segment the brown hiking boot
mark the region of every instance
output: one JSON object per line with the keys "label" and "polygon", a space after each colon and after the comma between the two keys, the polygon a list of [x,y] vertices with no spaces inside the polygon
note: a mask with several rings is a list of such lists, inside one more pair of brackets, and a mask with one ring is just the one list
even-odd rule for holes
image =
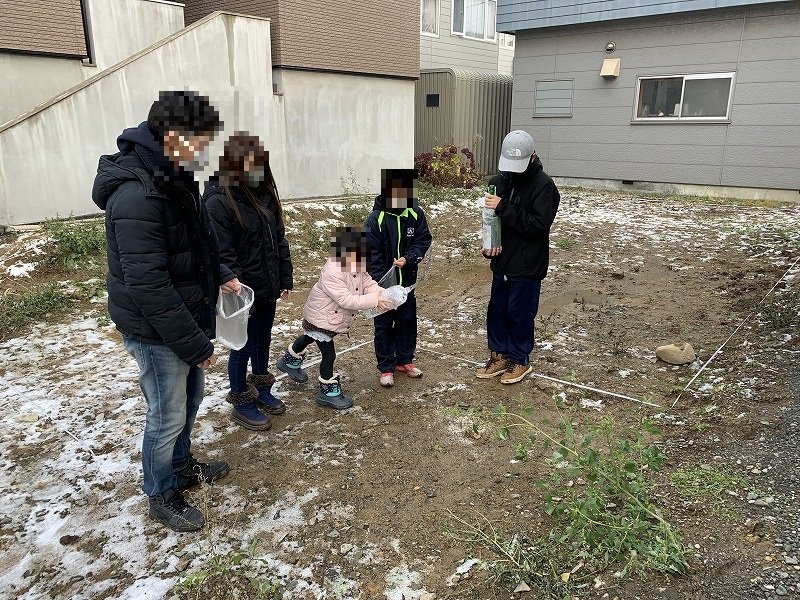
{"label": "brown hiking boot", "polygon": [[476,377],[482,379],[490,379],[503,374],[506,370],[508,366],[508,359],[504,355],[494,352],[493,351],[485,366],[476,370]]}
{"label": "brown hiking boot", "polygon": [[526,366],[514,363],[509,361],[506,369],[501,378],[501,384],[513,384],[518,382],[525,378],[533,370],[530,364]]}

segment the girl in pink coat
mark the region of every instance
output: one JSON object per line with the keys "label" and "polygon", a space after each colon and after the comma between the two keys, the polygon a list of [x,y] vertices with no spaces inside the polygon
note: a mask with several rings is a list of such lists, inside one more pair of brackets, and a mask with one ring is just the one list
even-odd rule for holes
{"label": "girl in pink coat", "polygon": [[367,243],[366,233],[360,229],[346,228],[336,230],[331,245],[331,256],[326,263],[319,280],[312,288],[303,311],[303,334],[297,338],[278,361],[276,367],[297,382],[304,383],[308,381],[308,376],[302,368],[307,347],[315,341],[322,355],[319,380],[320,388],[315,397],[316,404],[341,410],[349,408],[353,405],[352,399],[342,392],[339,375],[334,373],[335,349],[333,339],[339,333],[348,333],[358,311],[377,307],[386,310],[392,307],[380,298],[381,287],[371,278],[366,269]]}

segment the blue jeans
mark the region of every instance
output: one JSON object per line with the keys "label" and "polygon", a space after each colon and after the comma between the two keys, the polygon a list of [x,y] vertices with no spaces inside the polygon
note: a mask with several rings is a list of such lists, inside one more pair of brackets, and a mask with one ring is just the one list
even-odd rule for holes
{"label": "blue jeans", "polygon": [[514,363],[527,366],[529,362],[529,356],[534,346],[534,326],[539,304],[541,281],[527,278],[507,277],[494,274],[492,284],[491,295],[487,313],[488,346],[491,351],[505,355]]}
{"label": "blue jeans", "polygon": [[271,341],[271,332],[274,322],[276,311],[276,303],[272,302],[253,309],[250,315],[248,323],[248,337],[246,345],[240,350],[231,350],[228,363],[228,371],[231,393],[238,394],[247,391],[247,376],[248,364],[252,362],[252,372],[256,375],[262,375],[268,373],[269,367],[269,353]]}
{"label": "blue jeans", "polygon": [[147,411],[142,450],[142,461],[144,476],[143,490],[149,496],[159,494],[174,487],[176,482],[174,472],[185,466],[191,455],[190,436],[198,409],[203,399],[204,371],[196,366],[189,366],[165,345],[148,344],[124,337],[125,348],[135,359],[139,367],[139,383],[147,404]]}

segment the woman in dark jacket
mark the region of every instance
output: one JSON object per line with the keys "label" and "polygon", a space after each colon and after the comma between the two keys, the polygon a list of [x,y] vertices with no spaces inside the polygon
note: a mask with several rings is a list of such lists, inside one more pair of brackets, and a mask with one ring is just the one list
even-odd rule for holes
{"label": "woman in dark jacket", "polygon": [[[277,298],[286,299],[293,285],[290,249],[286,239],[280,200],[265,149],[257,137],[236,133],[226,142],[218,173],[208,182],[203,198],[219,240],[221,262],[235,274],[241,282],[255,290],[255,302],[249,318],[247,343],[240,351],[232,350],[228,362],[230,389],[227,399],[233,406],[230,419],[248,429],[262,431],[271,428],[271,422],[265,414],[280,415],[286,411],[285,404],[270,393],[275,379],[268,369],[271,334],[276,312]],[[252,363],[252,375],[247,376],[248,363]]]}

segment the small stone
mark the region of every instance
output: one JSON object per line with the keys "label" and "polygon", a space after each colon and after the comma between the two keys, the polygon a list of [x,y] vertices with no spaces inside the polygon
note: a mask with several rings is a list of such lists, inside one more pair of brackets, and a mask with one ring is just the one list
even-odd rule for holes
{"label": "small stone", "polygon": [[182,557],[178,562],[176,567],[176,571],[181,572],[185,571],[188,567],[190,562],[189,558],[185,557]]}
{"label": "small stone", "polygon": [[32,413],[22,414],[16,416],[15,419],[16,422],[25,423],[33,423],[39,421],[39,416]]}
{"label": "small stone", "polygon": [[747,500],[750,501],[755,500],[759,498],[759,495],[755,492],[752,491],[747,494]]}
{"label": "small stone", "polygon": [[625,276],[624,272],[619,271],[615,271],[611,273],[611,277],[614,279],[621,280],[625,278]]}
{"label": "small stone", "polygon": [[351,544],[345,543],[340,546],[340,554],[342,555],[346,555],[350,553],[353,549],[355,547]]}
{"label": "small stone", "polygon": [[789,592],[788,591],[784,586],[779,584],[780,585],[777,585],[774,591],[775,591],[776,595],[781,596],[787,596]]}
{"label": "small stone", "polygon": [[693,363],[696,359],[696,355],[691,344],[683,342],[683,343],[672,344],[661,346],[656,349],[656,355],[658,359],[672,365],[683,365]]}
{"label": "small stone", "polygon": [[784,558],[784,562],[788,565],[796,565],[800,564],[800,562],[796,556],[785,556]]}
{"label": "small stone", "polygon": [[81,539],[79,535],[64,535],[59,539],[59,543],[63,546],[66,546],[74,544]]}
{"label": "small stone", "polygon": [[425,591],[427,592],[422,592],[419,597],[419,600],[435,600],[436,597],[435,594]]}
{"label": "small stone", "polygon": [[520,581],[518,585],[516,587],[513,592],[516,593],[520,593],[528,592],[532,591],[528,584],[524,581]]}
{"label": "small stone", "polygon": [[327,535],[331,538],[338,538],[340,535],[339,531],[335,530],[331,530]]}

